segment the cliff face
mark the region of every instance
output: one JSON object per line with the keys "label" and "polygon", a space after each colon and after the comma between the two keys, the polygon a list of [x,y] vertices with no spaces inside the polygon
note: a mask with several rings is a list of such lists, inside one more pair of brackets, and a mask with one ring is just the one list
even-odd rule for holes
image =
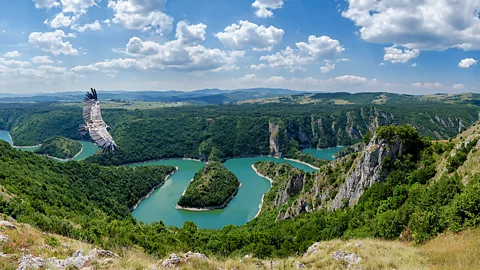
{"label": "cliff face", "polygon": [[278,139],[278,135],[280,127],[280,125],[269,121],[269,139],[270,151],[270,155],[272,155],[276,157],[280,157],[282,154],[280,151],[279,141]]}
{"label": "cliff face", "polygon": [[307,174],[288,165],[268,164],[263,167],[262,173],[275,180],[276,187],[269,208],[279,210],[276,220],[291,219],[303,213],[323,209],[335,210],[341,208],[354,206],[366,189],[376,183],[384,180],[388,174],[393,163],[405,153],[406,149],[401,139],[388,140],[380,139],[375,134],[367,145],[362,148],[363,145],[357,145],[359,152],[345,156],[322,166],[320,171],[312,175]]}
{"label": "cliff face", "polygon": [[287,180],[287,182],[280,186],[279,187],[279,191],[277,195],[275,200],[275,204],[277,207],[287,203],[290,198],[301,192],[304,186],[304,183],[305,177],[303,173],[299,173],[294,175]]}
{"label": "cliff face", "polygon": [[355,205],[362,194],[364,193],[365,189],[380,181],[384,180],[387,174],[389,166],[397,159],[401,157],[403,152],[404,147],[400,141],[396,141],[392,143],[387,143],[383,140],[378,139],[375,135],[366,147],[361,156],[357,161],[353,169],[346,178],[344,183],[339,189],[337,194],[330,205],[329,209],[333,210],[341,208],[345,206],[351,206]]}

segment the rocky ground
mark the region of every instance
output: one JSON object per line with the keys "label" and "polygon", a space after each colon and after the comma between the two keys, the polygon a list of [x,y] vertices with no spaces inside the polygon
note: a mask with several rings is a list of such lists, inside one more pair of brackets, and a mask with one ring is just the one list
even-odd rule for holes
{"label": "rocky ground", "polygon": [[214,270],[273,269],[452,269],[480,269],[480,229],[470,230],[457,234],[448,234],[440,236],[426,244],[417,247],[405,242],[369,239],[344,241],[340,240],[313,243],[303,255],[282,259],[271,259],[261,260],[248,255],[238,258],[222,258],[208,257],[202,253],[192,252],[172,254],[165,258],[155,258],[135,249],[112,251],[104,250],[89,244],[52,234],[44,233],[30,226],[15,221],[7,217],[0,221],[0,269],[15,269],[19,270],[34,269],[79,269],[83,270],[102,269],[210,269]]}

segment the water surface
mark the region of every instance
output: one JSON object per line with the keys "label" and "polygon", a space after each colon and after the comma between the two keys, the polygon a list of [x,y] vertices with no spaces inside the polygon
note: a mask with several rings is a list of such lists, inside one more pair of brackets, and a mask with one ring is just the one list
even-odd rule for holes
{"label": "water surface", "polygon": [[309,154],[315,157],[322,159],[331,161],[336,159],[333,156],[333,155],[342,150],[346,148],[347,147],[342,146],[338,146],[336,147],[321,149],[317,149],[311,148],[307,149],[303,149],[301,152],[305,154]]}
{"label": "water surface", "polygon": [[242,185],[237,194],[229,203],[226,208],[205,212],[195,212],[175,209],[177,202],[193,177],[195,173],[205,166],[205,163],[197,161],[177,159],[151,162],[133,165],[130,166],[138,166],[165,165],[178,166],[179,170],[167,180],[165,184],[154,192],[150,197],[144,200],[132,214],[138,220],[147,223],[161,220],[167,225],[173,225],[179,227],[183,226],[185,221],[193,221],[200,228],[221,228],[230,224],[237,225],[241,225],[253,219],[258,211],[262,196],[270,189],[270,182],[256,174],[251,167],[256,161],[271,161],[279,163],[287,163],[308,172],[312,172],[315,170],[307,165],[288,160],[266,157],[241,158],[229,159],[223,165],[229,170],[237,176]]}
{"label": "water surface", "polygon": [[[96,153],[99,149],[97,145],[91,142],[81,141],[77,141],[82,144],[83,148],[81,153],[76,157],[75,156],[74,160],[79,161],[87,158],[91,156]],[[0,130],[0,140],[1,140],[8,142],[11,146],[13,143],[11,139],[9,131],[4,130]],[[36,146],[32,147],[16,147],[16,149],[20,149],[18,150],[33,152],[39,148],[41,146]],[[55,158],[54,159],[58,161],[63,161]]]}

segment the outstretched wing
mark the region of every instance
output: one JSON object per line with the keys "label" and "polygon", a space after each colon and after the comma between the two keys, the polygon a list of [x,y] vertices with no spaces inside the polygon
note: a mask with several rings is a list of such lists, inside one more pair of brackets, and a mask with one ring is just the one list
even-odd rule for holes
{"label": "outstretched wing", "polygon": [[87,125],[93,121],[93,120],[97,120],[103,121],[101,115],[100,111],[100,107],[98,103],[98,99],[97,94],[95,89],[91,88],[91,92],[87,92],[87,93],[84,99],[83,108],[83,118],[85,122]]}
{"label": "outstretched wing", "polygon": [[104,152],[109,152],[115,150],[117,147],[112,137],[107,130],[107,126],[102,118],[96,90],[92,88],[90,93],[89,91],[84,98],[83,111],[83,117],[85,122],[85,126],[80,127],[88,131],[91,137],[97,145],[101,147]]}
{"label": "outstretched wing", "polygon": [[95,142],[98,145],[102,148],[103,152],[107,152],[114,151],[117,147],[112,137],[108,132],[105,124],[103,125],[95,126],[92,128],[90,128],[89,133],[92,138]]}

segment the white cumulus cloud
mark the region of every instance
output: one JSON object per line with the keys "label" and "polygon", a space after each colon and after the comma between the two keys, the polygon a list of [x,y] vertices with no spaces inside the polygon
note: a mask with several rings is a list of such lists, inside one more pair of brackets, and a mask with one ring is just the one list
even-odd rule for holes
{"label": "white cumulus cloud", "polygon": [[34,0],[36,9],[37,8],[52,8],[60,5],[60,3],[55,0]]}
{"label": "white cumulus cloud", "polygon": [[80,32],[84,32],[87,30],[98,31],[102,29],[102,27],[98,20],[97,20],[94,22],[89,24],[81,25],[83,26],[76,25],[76,24],[71,27],[72,29],[77,31]]}
{"label": "white cumulus cloud", "polygon": [[184,21],[180,21],[177,25],[176,32],[176,39],[181,40],[185,43],[191,43],[200,42],[205,40],[206,30],[204,30],[208,27],[204,24],[189,25],[188,23]]}
{"label": "white cumulus cloud", "polygon": [[437,82],[435,83],[423,83],[417,82],[410,85],[416,88],[433,89],[441,88],[443,86],[442,84]]}
{"label": "white cumulus cloud", "polygon": [[327,73],[333,70],[334,68],[335,70],[335,64],[330,62],[325,62],[325,66],[320,67],[321,73]]}
{"label": "white cumulus cloud", "polygon": [[50,58],[49,56],[36,56],[32,58],[32,63],[37,64],[46,64],[53,63],[53,62]]}
{"label": "white cumulus cloud", "polygon": [[416,49],[408,50],[410,49],[402,49],[397,47],[399,46],[395,45],[393,46],[384,48],[385,51],[384,60],[395,64],[396,63],[406,63],[412,59],[419,57],[420,51]]}
{"label": "white cumulus cloud", "polygon": [[458,65],[459,67],[464,68],[468,68],[473,65],[476,65],[478,61],[478,60],[471,58],[468,58],[461,60],[459,64]]}
{"label": "white cumulus cloud", "polygon": [[284,0],[256,0],[252,5],[252,7],[256,8],[257,10],[255,13],[257,17],[264,18],[272,17],[273,15],[272,9],[273,10],[277,9],[282,8],[282,7],[284,3]]}
{"label": "white cumulus cloud", "polygon": [[286,68],[293,72],[294,71],[304,70],[304,65],[320,60],[331,60],[341,56],[344,49],[338,40],[334,40],[327,36],[316,37],[312,35],[308,37],[308,42],[300,42],[296,43],[297,50],[295,50],[289,47],[272,55],[261,56],[260,60],[267,61],[272,68]]}
{"label": "white cumulus cloud", "polygon": [[454,84],[452,87],[453,89],[458,90],[465,89],[465,85],[463,84]]}
{"label": "white cumulus cloud", "polygon": [[47,18],[44,22],[44,24],[48,25],[52,28],[59,28],[66,27],[70,26],[73,21],[72,17],[68,16],[64,16],[66,15],[63,13],[58,13],[55,18],[50,21]]}
{"label": "white cumulus cloud", "polygon": [[480,50],[480,20],[479,16],[480,0],[464,0],[460,1],[444,0],[404,0],[400,1],[388,0],[347,0],[348,8],[342,12],[342,16],[351,20],[360,28],[359,33],[362,39],[369,42],[384,44],[398,44],[410,49],[429,50],[445,50],[449,48],[459,48],[465,50]]}
{"label": "white cumulus cloud", "polygon": [[165,13],[163,11],[166,0],[110,0],[108,3],[108,7],[114,11],[114,17],[112,21],[115,23],[124,25],[128,29],[147,31],[151,30],[158,34],[162,34],[165,32],[170,32],[172,28],[173,18]]}
{"label": "white cumulus cloud", "polygon": [[11,58],[13,58],[21,56],[22,54],[17,51],[12,51],[5,53],[4,57]]}
{"label": "white cumulus cloud", "polygon": [[266,65],[265,64],[261,64],[257,65],[256,64],[252,64],[250,67],[250,69],[256,70],[260,70],[266,68]]}
{"label": "white cumulus cloud", "polygon": [[259,50],[271,50],[273,46],[278,45],[282,41],[284,34],[284,30],[272,26],[266,27],[263,25],[259,25],[246,21],[241,20],[238,24],[234,23],[215,35],[226,47],[237,49],[248,47]]}
{"label": "white cumulus cloud", "polygon": [[60,0],[61,2],[63,12],[67,12],[76,14],[77,13],[83,14],[86,13],[87,9],[95,5],[97,5],[96,4],[95,0]]}
{"label": "white cumulus cloud", "polygon": [[29,35],[29,43],[33,44],[38,48],[45,52],[48,52],[54,55],[58,55],[62,54],[69,55],[77,55],[78,51],[74,48],[70,42],[64,42],[62,38],[72,37],[76,36],[74,34],[70,34],[66,35],[62,30],[57,30],[53,32],[34,32]]}
{"label": "white cumulus cloud", "polygon": [[[117,60],[117,59],[105,61],[86,66],[78,66],[71,70],[77,72],[87,72],[96,71],[107,68],[133,68],[147,70],[166,70],[164,69],[194,72],[230,70],[236,68],[235,62],[244,56],[244,51],[223,51],[219,49],[211,49],[198,44],[205,39],[205,31],[206,25],[202,24],[190,25],[185,22],[179,22],[177,25],[176,39],[166,42],[162,44],[151,41],[145,41],[138,37],[131,37],[126,46],[125,53],[133,58]],[[122,65],[128,62],[128,66]]]}

